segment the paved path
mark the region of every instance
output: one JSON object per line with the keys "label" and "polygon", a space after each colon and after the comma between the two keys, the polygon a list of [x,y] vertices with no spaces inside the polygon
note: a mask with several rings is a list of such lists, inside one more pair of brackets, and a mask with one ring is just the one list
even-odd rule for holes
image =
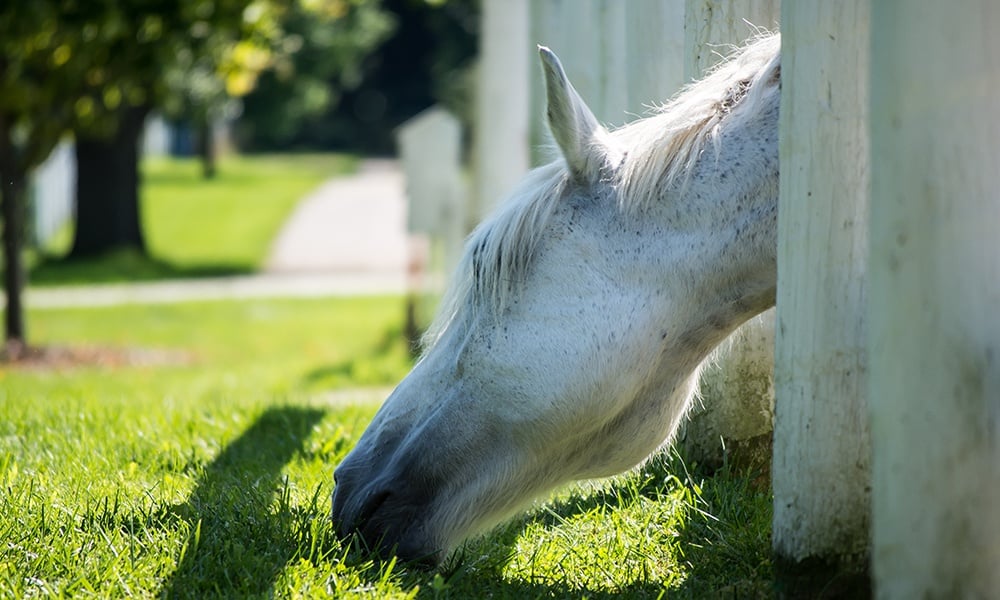
{"label": "paved path", "polygon": [[407,211],[403,176],[396,161],[387,160],[369,160],[362,163],[358,172],[351,177],[335,178],[324,183],[299,204],[275,240],[270,257],[266,262],[265,271],[273,273],[405,274],[409,256],[408,237],[406,230]]}
{"label": "paved path", "polygon": [[397,162],[387,159],[365,160],[355,175],[330,179],[302,200],[278,234],[263,273],[257,275],[216,278],[28,289],[26,305],[33,308],[84,306],[106,306],[129,303],[147,303],[259,297],[303,297],[400,294],[408,289],[407,268],[410,242],[406,229],[406,205],[403,177]]}
{"label": "paved path", "polygon": [[[403,294],[408,290],[405,274],[385,273],[352,273],[348,274],[304,274],[278,275],[272,274],[135,283],[109,284],[34,288],[27,291],[25,303],[29,308],[57,308],[81,306],[110,306],[134,303],[168,303],[185,301],[280,297],[320,297]],[[4,301],[0,295],[0,307]]]}

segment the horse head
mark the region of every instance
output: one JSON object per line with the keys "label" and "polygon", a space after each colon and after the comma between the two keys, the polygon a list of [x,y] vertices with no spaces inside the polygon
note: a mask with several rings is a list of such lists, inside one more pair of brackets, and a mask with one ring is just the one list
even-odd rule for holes
{"label": "horse head", "polygon": [[687,406],[703,359],[739,324],[773,305],[776,282],[776,223],[778,176],[779,39],[775,36],[754,42],[703,80],[688,87],[655,114],[611,133],[602,127],[567,78],[556,55],[540,47],[547,97],[547,118],[562,159],[531,172],[498,211],[471,234],[440,313],[428,335],[423,356],[385,402],[353,450],[336,469],[332,516],[340,533],[360,533],[366,541],[406,559],[435,564],[466,537],[494,525],[557,486],[573,480],[607,476],[632,468],[669,440]]}

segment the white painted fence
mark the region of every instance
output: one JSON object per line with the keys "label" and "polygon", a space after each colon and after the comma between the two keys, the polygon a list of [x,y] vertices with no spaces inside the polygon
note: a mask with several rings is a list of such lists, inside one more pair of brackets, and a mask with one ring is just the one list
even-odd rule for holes
{"label": "white painted fence", "polygon": [[[461,126],[458,118],[440,107],[433,107],[410,119],[399,128],[397,136],[398,147],[404,173],[408,206],[407,228],[410,233],[438,241],[442,247],[444,273],[450,273],[460,253],[466,232],[468,201],[462,177]],[[414,257],[421,263],[426,263],[426,258]]]}
{"label": "white painted fence", "polygon": [[528,79],[535,73],[532,48],[528,33],[528,18],[529,0],[483,0],[478,89],[476,100],[476,121],[474,135],[474,156],[475,190],[470,202],[470,214],[476,222],[486,215],[529,169],[529,108]]}
{"label": "white painted fence", "polygon": [[40,247],[46,247],[52,240],[73,218],[75,201],[76,166],[72,141],[63,140],[52,152],[47,160],[31,174],[30,199],[33,218],[29,225],[33,227],[34,236],[32,241]]}
{"label": "white painted fence", "polygon": [[1000,167],[1000,39],[990,26],[1000,22],[1000,4],[993,0],[970,0],[957,5],[929,0],[872,0],[871,103],[871,235],[868,351],[873,452],[873,563],[877,596],[886,599],[929,598],[1000,598]]}
{"label": "white painted fence", "polygon": [[815,556],[851,575],[867,567],[870,515],[870,447],[867,431],[865,277],[868,202],[867,73],[869,27],[865,0],[845,0],[835,3],[787,1],[782,13],[783,35],[780,159],[781,168],[778,249],[777,332],[775,376],[777,397],[773,470],[774,512],[773,542],[780,566],[800,564]]}

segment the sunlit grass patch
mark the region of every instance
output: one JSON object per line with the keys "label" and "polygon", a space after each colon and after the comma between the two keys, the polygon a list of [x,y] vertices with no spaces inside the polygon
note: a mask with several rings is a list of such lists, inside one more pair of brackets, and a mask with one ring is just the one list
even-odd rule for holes
{"label": "sunlit grass patch", "polygon": [[145,186],[143,204],[143,222],[148,232],[148,242],[152,255],[181,268],[194,268],[207,265],[231,265],[234,269],[253,270],[265,258],[272,240],[297,201],[327,178],[348,172],[356,166],[356,158],[344,155],[288,155],[233,156],[220,164],[218,176],[210,180],[202,179],[194,161],[150,160],[144,166]]}
{"label": "sunlit grass patch", "polygon": [[479,589],[483,598],[766,598],[771,596],[770,537],[770,493],[752,488],[751,478],[725,469],[712,477],[690,472],[675,453],[660,454],[635,471],[607,480],[573,485],[485,536],[467,543],[445,564],[443,583],[450,597],[462,597],[462,590]]}
{"label": "sunlit grass patch", "polygon": [[642,598],[767,597],[770,591],[770,494],[751,487],[752,478],[725,470],[713,477],[689,471],[676,456],[658,457],[633,472],[605,481],[573,485],[461,548],[437,570],[426,571],[370,555],[357,540],[337,538],[329,518],[334,468],[357,442],[388,388],[406,374],[411,360],[401,336],[404,307],[401,298],[192,302],[187,304],[31,311],[28,325],[39,344],[168,349],[192,357],[187,362],[62,367],[57,370],[0,368],[0,597],[55,596],[139,597],[442,598]]}
{"label": "sunlit grass patch", "polygon": [[[348,154],[285,154],[280,155],[231,155],[220,161],[218,173],[214,179],[204,179],[197,159],[151,158],[142,162],[143,181],[140,192],[142,226],[148,248],[148,256],[132,250],[123,250],[92,259],[68,261],[48,258],[32,270],[31,283],[40,285],[145,280],[184,277],[228,275],[253,272],[261,266],[279,229],[300,199],[328,178],[353,172],[358,160]],[[61,250],[68,250],[72,232],[65,232],[57,243]]]}

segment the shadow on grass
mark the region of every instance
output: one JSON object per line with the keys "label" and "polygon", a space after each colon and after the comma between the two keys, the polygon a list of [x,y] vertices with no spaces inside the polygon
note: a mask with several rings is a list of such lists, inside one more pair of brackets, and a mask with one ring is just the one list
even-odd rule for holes
{"label": "shadow on grass", "polygon": [[342,361],[318,366],[303,373],[300,378],[300,386],[306,389],[321,389],[326,390],[344,387],[390,385],[398,383],[400,376],[398,366],[399,359],[393,357],[406,342],[401,325],[394,325],[385,329],[379,339],[370,350]]}
{"label": "shadow on grass", "polygon": [[[600,490],[580,493],[550,504],[496,530],[486,538],[472,543],[450,559],[439,573],[445,584],[445,589],[427,582],[434,574],[425,575],[416,598],[462,598],[475,589],[479,595],[495,598],[630,598],[645,599],[674,598],[770,598],[773,594],[773,576],[770,561],[770,494],[753,487],[753,475],[722,469],[703,480],[700,473],[688,474],[681,460],[674,458],[656,458],[643,469],[641,479],[620,480]],[[505,569],[516,551],[518,538],[530,527],[539,524],[546,528],[556,528],[577,516],[590,514],[598,508],[610,512],[626,509],[643,500],[664,501],[680,486],[690,489],[686,516],[681,519],[678,542],[684,579],[668,588],[660,581],[637,574],[632,580],[608,590],[596,582],[593,587],[555,581],[550,577],[521,572],[512,578]],[[607,527],[614,527],[612,518]]]}
{"label": "shadow on grass", "polygon": [[186,503],[173,509],[174,514],[189,524],[191,533],[176,570],[164,583],[158,597],[175,598],[242,597],[269,594],[278,575],[295,553],[298,543],[294,538],[297,520],[313,518],[313,514],[297,514],[291,506],[280,474],[284,465],[303,449],[303,443],[324,415],[323,410],[292,407],[267,409],[254,424],[235,440],[209,465]]}
{"label": "shadow on grass", "polygon": [[195,266],[179,265],[132,250],[118,250],[97,257],[72,259],[45,256],[30,270],[30,284],[37,286],[80,285],[107,283],[144,282],[175,279],[218,277],[249,274],[256,271],[250,266],[243,264],[199,264]]}

